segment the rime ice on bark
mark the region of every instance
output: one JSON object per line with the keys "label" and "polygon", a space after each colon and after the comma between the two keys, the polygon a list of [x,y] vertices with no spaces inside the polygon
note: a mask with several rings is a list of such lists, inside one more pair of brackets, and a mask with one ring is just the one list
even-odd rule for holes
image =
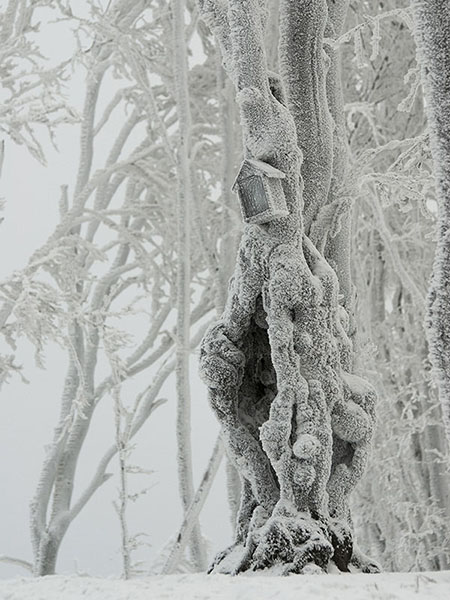
{"label": "rime ice on bark", "polygon": [[429,297],[428,316],[428,334],[431,360],[436,373],[443,416],[448,440],[450,441],[450,250],[450,67],[450,12],[447,0],[413,0],[416,27],[415,32],[418,49],[418,55],[422,65],[422,74],[425,96],[427,100],[426,110],[430,133],[430,139],[433,158],[439,209],[439,221],[438,238]]}
{"label": "rime ice on bark", "polygon": [[[289,215],[262,225],[248,225],[244,231],[224,313],[206,335],[201,348],[201,374],[210,391],[210,402],[220,422],[227,450],[240,475],[243,489],[234,545],[216,557],[211,569],[217,572],[238,572],[249,569],[268,569],[281,574],[326,570],[331,559],[344,572],[350,563],[363,570],[377,569],[353,547],[348,497],[364,470],[373,427],[375,392],[368,383],[353,374],[353,346],[348,334],[349,314],[338,302],[339,283],[337,274],[303,231],[301,161],[297,132],[305,140],[304,149],[309,155],[305,177],[308,228],[320,207],[326,203],[331,177],[332,147],[330,117],[326,102],[322,38],[327,16],[326,2],[281,2],[280,15],[282,41],[279,48],[282,79],[267,72],[263,47],[263,16],[257,0],[229,0],[228,4],[205,0],[199,3],[220,43],[228,71],[236,87],[247,157],[262,160],[286,175],[281,181]],[[318,88],[309,89],[308,83],[316,67],[320,75]],[[293,25],[301,26],[302,36],[295,36]],[[302,99],[308,99],[307,109],[298,107]]]}

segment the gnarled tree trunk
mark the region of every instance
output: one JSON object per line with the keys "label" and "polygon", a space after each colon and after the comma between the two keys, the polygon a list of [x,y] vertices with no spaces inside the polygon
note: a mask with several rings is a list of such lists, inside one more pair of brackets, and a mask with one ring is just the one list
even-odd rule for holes
{"label": "gnarled tree trunk", "polygon": [[374,420],[375,391],[354,372],[353,323],[347,255],[350,214],[341,195],[340,114],[339,66],[337,54],[326,57],[323,47],[326,27],[332,38],[343,22],[347,2],[280,0],[279,76],[267,70],[264,46],[265,6],[260,0],[200,0],[201,13],[218,38],[226,68],[236,88],[243,132],[245,158],[261,160],[285,174],[278,204],[286,203],[289,215],[245,227],[224,313],[203,339],[201,354],[201,373],[209,389],[211,404],[219,419],[228,454],[240,474],[242,491],[234,544],[216,558],[211,568],[216,572],[235,573],[246,570],[267,569],[280,574],[327,570],[332,561],[342,572],[354,567],[369,572],[378,568],[358,551],[354,543],[348,503],[349,495],[364,471]]}

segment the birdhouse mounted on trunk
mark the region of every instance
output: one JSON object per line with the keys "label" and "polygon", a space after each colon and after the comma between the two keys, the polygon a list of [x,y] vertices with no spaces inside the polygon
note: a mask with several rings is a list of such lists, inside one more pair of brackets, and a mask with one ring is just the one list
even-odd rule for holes
{"label": "birdhouse mounted on trunk", "polygon": [[245,159],[241,165],[240,169],[232,188],[238,194],[243,218],[246,223],[255,223],[259,224],[268,222],[277,218],[284,217],[289,214],[282,186],[281,179],[285,178],[285,174],[274,167],[260,160],[252,159]]}

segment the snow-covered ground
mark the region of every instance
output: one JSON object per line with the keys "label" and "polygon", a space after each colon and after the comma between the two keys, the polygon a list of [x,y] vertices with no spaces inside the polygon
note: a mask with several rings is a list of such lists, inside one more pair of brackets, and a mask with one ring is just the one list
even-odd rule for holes
{"label": "snow-covered ground", "polygon": [[0,582],[0,600],[274,600],[450,600],[450,571],[435,573],[404,573],[372,575],[306,575],[283,577],[245,576],[232,577],[221,575],[182,575],[156,576],[130,581],[71,576],[53,576],[36,579],[13,579]]}

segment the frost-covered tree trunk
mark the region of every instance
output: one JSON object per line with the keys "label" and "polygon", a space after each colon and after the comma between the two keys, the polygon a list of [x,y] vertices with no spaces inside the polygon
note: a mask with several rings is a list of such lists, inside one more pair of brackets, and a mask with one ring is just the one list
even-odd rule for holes
{"label": "frost-covered tree trunk", "polygon": [[422,68],[422,76],[436,183],[439,216],[438,225],[438,238],[432,278],[429,294],[428,319],[428,335],[431,360],[436,374],[443,417],[448,440],[450,441],[450,12],[447,0],[413,0],[415,23],[415,32],[419,58]]}
{"label": "frost-covered tree trunk", "polygon": [[[281,0],[279,11],[279,75],[268,71],[264,44],[265,6],[258,0],[199,0],[203,16],[214,32],[222,50],[225,67],[235,86],[240,110],[245,158],[261,160],[284,174],[276,202],[287,205],[288,215],[245,226],[224,313],[203,339],[201,354],[201,373],[209,388],[211,404],[220,421],[228,455],[239,471],[242,491],[234,544],[218,556],[212,566],[213,571],[233,573],[264,568],[280,574],[327,570],[332,561],[341,571],[348,571],[350,564],[365,571],[378,568],[355,548],[348,503],[350,494],[363,472],[373,428],[375,392],[369,384],[354,373],[354,356],[349,314],[339,299],[339,284],[349,275],[326,260],[323,251],[329,233],[340,230],[336,221],[350,219],[348,211],[338,211],[340,170],[333,168],[333,154],[337,160],[340,131],[336,124],[340,110],[337,85],[331,80],[327,88],[327,58],[323,49],[325,29],[336,30],[344,17],[336,18],[334,2],[312,1]],[[334,78],[339,77],[335,59]]]}
{"label": "frost-covered tree trunk", "polygon": [[[190,354],[190,330],[191,272],[190,268],[191,254],[191,213],[193,206],[193,193],[190,150],[192,142],[191,131],[191,120],[188,81],[187,45],[184,18],[185,4],[184,0],[174,0],[172,4],[173,18],[174,77],[175,96],[179,123],[179,141],[177,154],[177,303],[176,381],[177,397],[177,448],[179,487],[184,511],[188,510],[194,496],[194,490],[192,466],[189,362]],[[204,570],[206,562],[203,542],[198,520],[192,530],[191,549],[192,556],[196,570]]]}

